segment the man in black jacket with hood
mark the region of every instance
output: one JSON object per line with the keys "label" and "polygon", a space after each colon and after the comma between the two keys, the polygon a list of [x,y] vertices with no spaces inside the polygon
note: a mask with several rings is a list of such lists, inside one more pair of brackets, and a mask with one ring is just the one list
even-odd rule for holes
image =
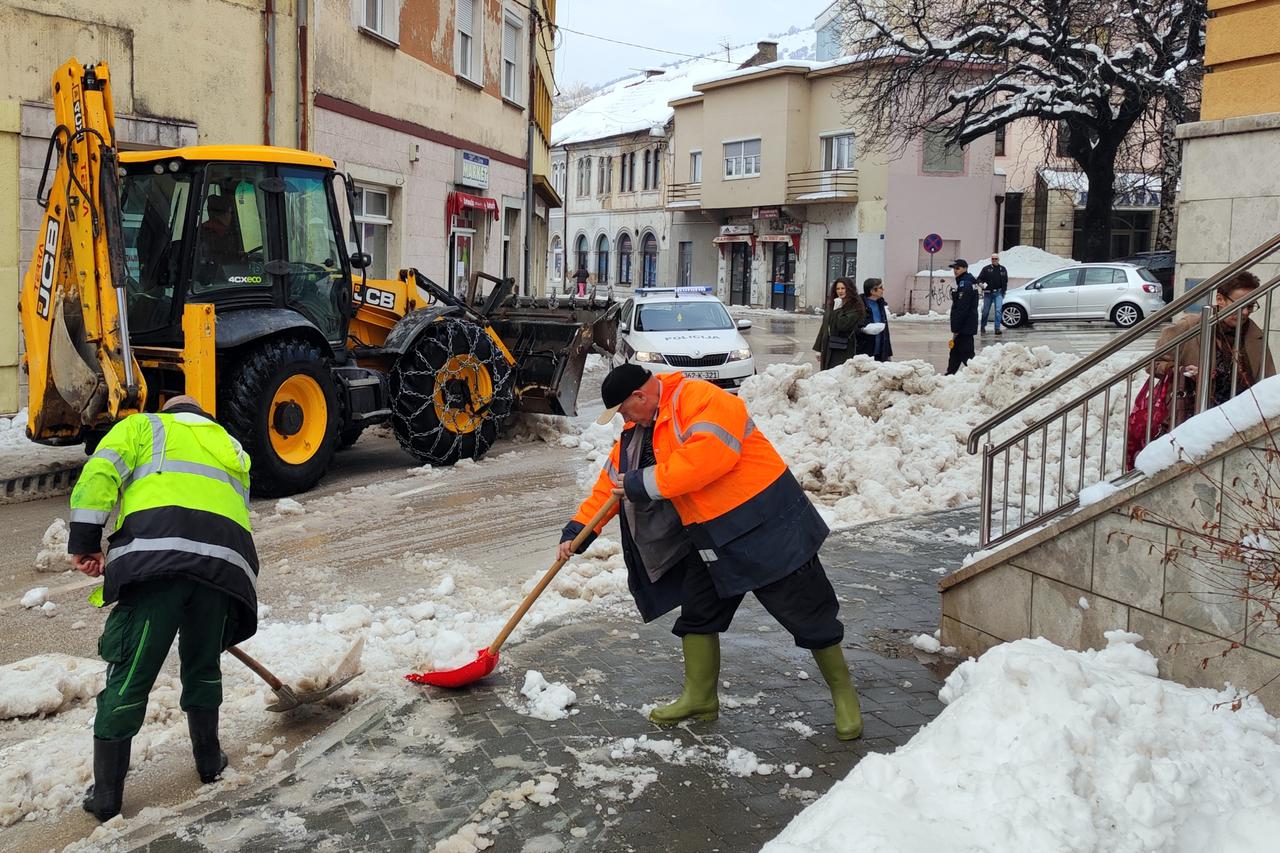
{"label": "man in black jacket with hood", "polygon": [[946,374],[953,375],[974,356],[974,337],[978,331],[978,314],[979,294],[976,280],[968,271],[968,262],[963,259],[957,259],[949,265],[955,277],[955,284],[951,292],[952,300],[950,315],[950,328],[953,335]]}

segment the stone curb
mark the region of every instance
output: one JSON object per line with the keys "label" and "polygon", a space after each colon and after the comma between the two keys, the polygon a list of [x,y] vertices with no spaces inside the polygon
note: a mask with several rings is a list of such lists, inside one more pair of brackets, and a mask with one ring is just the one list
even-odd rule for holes
{"label": "stone curb", "polygon": [[12,504],[32,501],[69,494],[73,487],[84,464],[80,463],[60,467],[38,473],[24,474],[0,480],[0,505]]}

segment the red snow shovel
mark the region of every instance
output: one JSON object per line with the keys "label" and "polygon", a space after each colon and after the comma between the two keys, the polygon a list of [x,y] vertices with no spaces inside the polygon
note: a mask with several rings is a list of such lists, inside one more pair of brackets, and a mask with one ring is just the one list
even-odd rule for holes
{"label": "red snow shovel", "polygon": [[[488,648],[480,650],[475,660],[455,669],[409,674],[405,677],[412,682],[448,688],[458,688],[478,681],[494,671],[499,661],[499,650],[537,599],[554,578],[566,562],[566,558],[556,561],[520,605]],[[606,516],[618,504],[618,496],[610,497],[572,542],[571,552],[575,552]]]}

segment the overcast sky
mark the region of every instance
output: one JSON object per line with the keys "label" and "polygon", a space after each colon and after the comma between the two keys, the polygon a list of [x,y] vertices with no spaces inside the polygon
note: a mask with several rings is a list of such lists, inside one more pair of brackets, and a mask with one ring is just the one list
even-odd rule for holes
{"label": "overcast sky", "polygon": [[[642,4],[620,0],[558,0],[556,22],[563,27],[613,39],[689,54],[705,54],[728,38],[734,45],[753,41],[797,26],[806,28],[832,0],[648,0]],[[556,81],[560,87],[579,82],[598,84],[624,76],[631,70],[679,61],[678,56],[627,47],[561,30],[556,57]]]}

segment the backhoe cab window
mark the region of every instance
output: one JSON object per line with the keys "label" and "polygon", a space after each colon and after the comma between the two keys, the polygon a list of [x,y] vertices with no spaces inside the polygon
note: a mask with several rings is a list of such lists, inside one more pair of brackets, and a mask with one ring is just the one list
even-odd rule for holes
{"label": "backhoe cab window", "polygon": [[325,174],[318,171],[283,167],[280,174],[284,181],[285,221],[285,251],[289,266],[286,290],[287,303],[311,319],[330,341],[341,341],[345,328],[344,320],[350,299],[350,286],[344,272],[331,205],[331,199]]}
{"label": "backhoe cab window", "polygon": [[174,292],[181,272],[183,234],[191,188],[191,175],[171,172],[157,174],[149,169],[130,172],[123,181],[121,201],[122,227],[125,247],[126,291],[130,329],[135,334],[165,328],[172,321]]}
{"label": "backhoe cab window", "polygon": [[271,279],[264,269],[266,260],[266,217],[267,194],[258,189],[258,182],[267,176],[260,165],[214,164],[208,168],[205,194],[201,204],[191,291],[198,295],[234,288],[271,288]]}

